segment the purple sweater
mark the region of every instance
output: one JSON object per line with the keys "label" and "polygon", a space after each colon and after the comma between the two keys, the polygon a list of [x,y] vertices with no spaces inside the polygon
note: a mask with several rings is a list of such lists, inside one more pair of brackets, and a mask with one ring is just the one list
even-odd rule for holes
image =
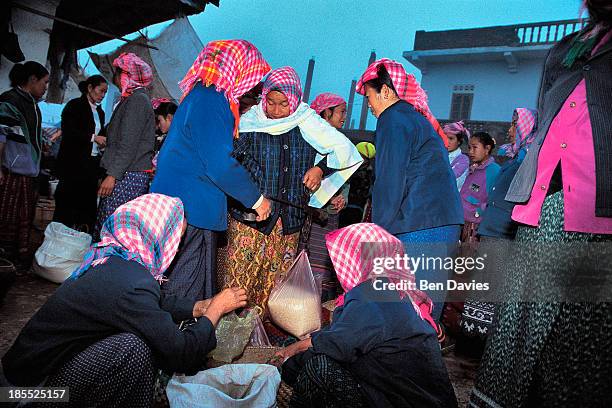
{"label": "purple sweater", "polygon": [[493,157],[489,157],[485,162],[477,166],[471,166],[460,192],[464,213],[464,218],[466,222],[480,223],[482,214],[486,207],[489,190],[493,187],[500,170],[500,165],[496,164]]}

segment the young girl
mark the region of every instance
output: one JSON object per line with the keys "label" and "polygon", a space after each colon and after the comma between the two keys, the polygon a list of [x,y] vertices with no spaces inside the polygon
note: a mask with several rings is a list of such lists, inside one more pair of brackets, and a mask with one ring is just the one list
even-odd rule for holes
{"label": "young girl", "polygon": [[458,190],[461,191],[463,185],[468,173],[469,163],[469,159],[467,155],[463,154],[460,148],[464,140],[470,138],[470,133],[464,126],[463,121],[458,121],[460,122],[451,123],[444,126],[443,130],[447,137],[448,141],[448,155],[452,170],[455,176]]}
{"label": "young girl", "polygon": [[470,167],[464,183],[460,191],[464,213],[464,225],[461,237],[462,243],[472,243],[477,241],[476,232],[478,226],[481,220],[481,216],[486,206],[489,191],[493,186],[496,178],[499,172],[500,166],[496,164],[491,154],[495,146],[495,141],[487,132],[477,132],[469,140],[469,149]]}

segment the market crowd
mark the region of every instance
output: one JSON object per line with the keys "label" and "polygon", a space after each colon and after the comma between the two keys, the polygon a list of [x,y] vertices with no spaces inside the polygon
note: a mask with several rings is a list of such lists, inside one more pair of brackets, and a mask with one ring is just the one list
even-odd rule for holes
{"label": "market crowd", "polygon": [[[612,309],[607,302],[524,302],[523,296],[529,289],[553,285],[565,291],[573,273],[564,261],[571,253],[550,253],[548,243],[612,242],[612,145],[610,136],[612,105],[612,8],[603,1],[585,0],[590,22],[581,30],[564,38],[550,50],[544,65],[538,107],[517,107],[509,116],[508,142],[500,146],[487,131],[471,132],[463,121],[440,124],[428,107],[426,93],[400,63],[386,58],[375,61],[361,75],[355,92],[363,95],[377,120],[375,142],[355,145],[342,133],[348,103],[340,96],[325,92],[306,105],[298,73],[291,67],[271,68],[257,47],[244,39],[208,42],[180,84],[181,100],[151,99],[147,89],[153,82],[153,69],[133,53],[123,53],[113,62],[114,78],[93,75],[78,85],[82,96],[68,102],[63,111],[57,164],[54,221],[94,236],[82,263],[26,325],[2,360],[4,376],[16,386],[70,386],[70,406],[150,406],[157,369],[190,374],[206,368],[207,354],[216,347],[215,327],[225,314],[257,305],[265,321],[269,295],[303,247],[310,251],[313,273],[326,277],[326,299],[337,299],[331,324],[280,350],[283,380],[293,388],[292,406],[451,407],[458,405],[440,351],[450,341],[483,357],[469,405],[475,407],[603,407],[612,387]],[[30,235],[38,193],[37,182],[45,149],[38,101],[44,97],[50,75],[44,65],[30,61],[14,65],[10,73],[11,89],[0,95],[0,256],[25,269],[31,264]],[[447,292],[414,289],[374,291],[371,273],[373,259],[418,251],[428,256],[455,257],[459,243],[475,251],[484,243],[515,242],[529,248],[530,256],[504,262],[509,291],[503,304],[472,299],[445,303]],[[122,93],[109,119],[100,106],[111,81]],[[444,282],[452,276],[441,268],[409,279]],[[176,323],[193,318],[198,321],[181,331]]]}

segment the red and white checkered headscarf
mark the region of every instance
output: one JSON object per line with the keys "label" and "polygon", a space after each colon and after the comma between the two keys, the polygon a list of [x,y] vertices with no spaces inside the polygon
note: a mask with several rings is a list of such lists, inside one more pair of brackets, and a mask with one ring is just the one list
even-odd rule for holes
{"label": "red and white checkered headscarf", "polygon": [[[375,258],[395,258],[397,254],[403,257],[404,253],[404,247],[401,241],[376,224],[368,223],[358,223],[331,232],[326,235],[326,245],[339,281],[345,293],[363,282],[376,276],[373,272]],[[437,331],[437,327],[431,316],[433,304],[426,294],[418,290],[399,291],[401,298],[409,297],[418,315],[430,324]],[[402,280],[415,284],[414,274],[407,271],[394,271],[385,270],[385,274],[380,276],[387,276],[392,283]],[[344,302],[344,294],[337,299],[336,304],[341,306]]]}
{"label": "red and white checkered headscarf", "polygon": [[525,108],[515,108],[513,115],[513,123],[515,123],[516,134],[514,143],[500,146],[499,152],[510,158],[514,158],[523,147],[528,147],[533,141],[535,137],[535,133],[533,131],[536,126],[538,112],[536,110]]}
{"label": "red and white checkered headscarf", "polygon": [[172,101],[170,99],[166,98],[155,98],[151,99],[152,106],[154,110],[158,108],[162,103],[172,103]]}
{"label": "red and white checkered headscarf", "polygon": [[123,53],[113,61],[113,66],[117,67],[121,69],[121,74],[120,78],[121,84],[121,97],[126,98],[130,96],[135,89],[149,86],[153,80],[152,68],[139,57],[132,53]]}
{"label": "red and white checkered headscarf", "polygon": [[299,77],[296,71],[291,67],[283,67],[272,70],[263,83],[262,98],[262,106],[265,113],[266,111],[266,95],[272,91],[278,91],[282,93],[287,97],[290,107],[290,112],[291,114],[295,112],[302,99],[302,90]]}
{"label": "red and white checkered headscarf", "polygon": [[101,232],[101,241],[92,245],[79,268],[72,274],[71,278],[75,279],[90,268],[106,262],[110,256],[118,256],[129,261],[134,261],[144,266],[153,276],[157,280],[161,281],[164,273],[170,265],[176,254],[181,240],[181,234],[184,217],[183,205],[180,199],[158,194],[146,194],[120,206],[104,223]]}
{"label": "red and white checkered headscarf", "polygon": [[235,137],[237,133],[239,120],[239,98],[258,84],[266,73],[271,69],[258,49],[252,44],[245,40],[220,40],[210,42],[205,46],[183,79],[179,82],[179,86],[183,93],[182,99],[192,90],[196,83],[201,81],[205,86],[215,85],[217,92],[223,92],[227,99],[235,119]]}
{"label": "red and white checkered headscarf", "polygon": [[341,96],[331,93],[323,93],[319,95],[312,101],[311,106],[312,109],[319,114],[326,109],[338,106],[346,102]]}
{"label": "red and white checkered headscarf", "polygon": [[399,98],[409,103],[431,123],[434,129],[440,136],[447,147],[448,145],[448,140],[443,130],[437,120],[430,111],[428,104],[428,98],[426,93],[412,74],[408,74],[400,63],[387,58],[383,58],[372,63],[366,70],[357,83],[356,90],[360,95],[365,95],[365,83],[378,77],[377,71],[379,66],[383,65],[389,74],[393,85]]}

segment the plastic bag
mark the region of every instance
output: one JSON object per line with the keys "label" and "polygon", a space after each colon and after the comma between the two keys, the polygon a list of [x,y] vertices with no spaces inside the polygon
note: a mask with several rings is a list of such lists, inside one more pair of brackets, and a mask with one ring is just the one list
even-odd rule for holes
{"label": "plastic bag", "polygon": [[278,283],[271,292],[268,303],[268,308],[271,319],[280,327],[296,337],[302,338],[320,328],[322,311],[320,290],[311,270],[307,254],[303,249],[298,256],[284,279]]}
{"label": "plastic bag", "polygon": [[270,365],[258,364],[232,364],[199,372],[193,376],[174,375],[168,384],[166,391],[171,408],[188,408],[209,407],[262,408],[275,406],[278,389],[281,379],[278,369]]}
{"label": "plastic bag", "polygon": [[33,266],[32,268],[35,274],[56,283],[61,283],[71,275],[80,265],[86,252],[89,248],[91,243],[92,237],[88,234],[74,230],[60,223],[55,222],[51,222],[44,231],[45,238],[40,248],[36,251]]}
{"label": "plastic bag", "polygon": [[262,321],[258,314],[255,317],[254,327],[249,341],[249,346],[262,347],[268,347],[272,345],[266,332]]}
{"label": "plastic bag", "polygon": [[255,317],[258,315],[256,309],[250,309],[244,317],[240,317],[234,313],[230,313],[222,317],[218,324],[215,332],[217,340],[217,347],[208,356],[217,361],[231,363],[233,359],[241,355],[249,341],[255,324]]}

